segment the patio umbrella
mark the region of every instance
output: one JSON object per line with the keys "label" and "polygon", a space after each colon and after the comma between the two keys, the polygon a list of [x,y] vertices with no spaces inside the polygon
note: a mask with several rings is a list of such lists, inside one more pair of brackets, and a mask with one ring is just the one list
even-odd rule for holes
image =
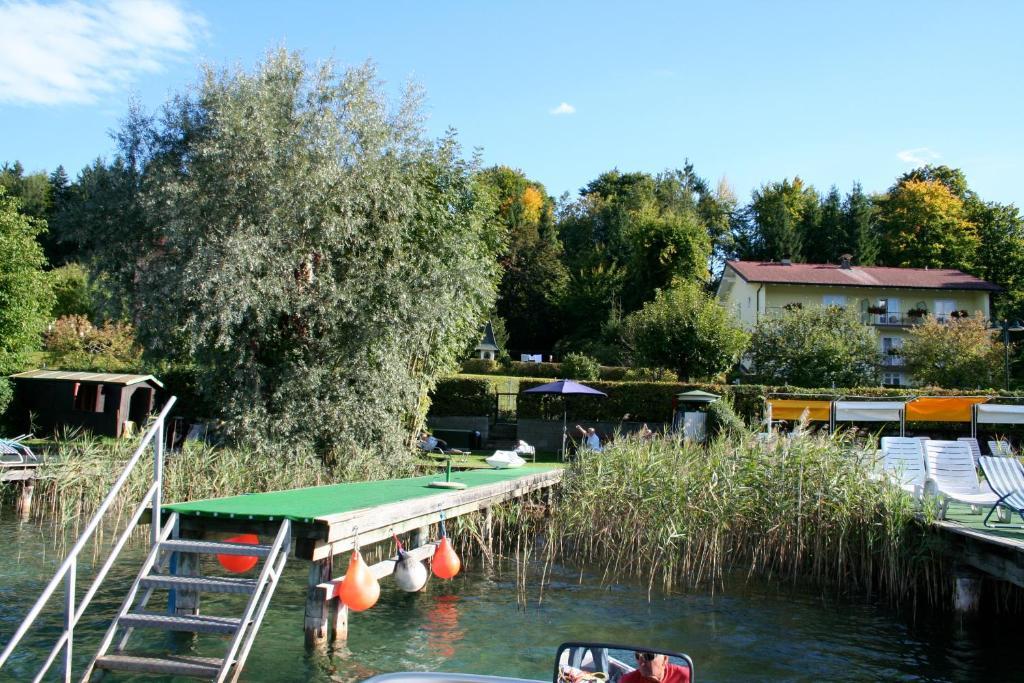
{"label": "patio umbrella", "polygon": [[[608,397],[606,393],[571,380],[558,380],[556,381],[525,390],[521,393],[556,395],[566,396],[571,395],[578,395]],[[562,457],[564,458],[567,435],[567,407],[563,413],[563,428],[561,450]]]}

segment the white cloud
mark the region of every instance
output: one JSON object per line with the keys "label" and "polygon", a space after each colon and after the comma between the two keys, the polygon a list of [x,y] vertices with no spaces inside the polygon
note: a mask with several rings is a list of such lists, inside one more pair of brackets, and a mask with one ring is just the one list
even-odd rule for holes
{"label": "white cloud", "polygon": [[575,107],[565,102],[563,102],[549,112],[552,115],[570,115],[575,113],[576,111]]}
{"label": "white cloud", "polygon": [[936,152],[928,147],[920,147],[899,151],[896,156],[902,161],[906,163],[920,165],[927,164],[940,158],[940,154]]}
{"label": "white cloud", "polygon": [[144,74],[162,71],[164,63],[192,50],[206,24],[200,16],[184,12],[174,0],[106,0],[89,4],[75,0],[47,4],[34,0],[21,0],[0,5],[0,102],[31,104],[95,103],[104,94],[117,91]]}

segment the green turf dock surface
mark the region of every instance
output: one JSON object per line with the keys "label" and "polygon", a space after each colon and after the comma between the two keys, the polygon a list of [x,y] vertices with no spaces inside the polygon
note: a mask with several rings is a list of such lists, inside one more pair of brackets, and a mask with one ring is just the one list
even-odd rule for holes
{"label": "green turf dock surface", "polygon": [[[971,514],[969,505],[957,503],[950,503],[946,517],[947,521],[955,522],[966,528],[998,538],[1007,539],[1024,543],[1024,529],[991,529],[984,526],[983,521],[991,508],[991,506],[980,506],[980,514]],[[1019,515],[1015,514],[1012,517],[1012,524],[1024,524]],[[990,521],[995,522],[999,521],[994,513]]]}
{"label": "green turf dock surface", "polygon": [[[405,479],[346,483],[263,493],[259,493],[165,505],[163,509],[177,512],[182,515],[208,517],[220,517],[272,521],[286,518],[298,522],[311,523],[322,517],[424,497],[452,493],[451,489],[432,488],[430,482],[444,480],[444,472],[436,474]],[[466,484],[467,488],[489,485],[561,468],[552,464],[529,464],[520,468],[510,469],[481,469],[453,472],[450,480]]]}

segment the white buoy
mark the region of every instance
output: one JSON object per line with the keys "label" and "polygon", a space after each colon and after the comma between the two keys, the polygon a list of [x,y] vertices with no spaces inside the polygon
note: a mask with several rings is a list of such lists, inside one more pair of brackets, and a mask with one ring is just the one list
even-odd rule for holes
{"label": "white buoy", "polygon": [[397,586],[402,590],[408,592],[417,592],[424,587],[429,575],[425,566],[402,549],[398,549],[399,558],[395,567],[394,575]]}

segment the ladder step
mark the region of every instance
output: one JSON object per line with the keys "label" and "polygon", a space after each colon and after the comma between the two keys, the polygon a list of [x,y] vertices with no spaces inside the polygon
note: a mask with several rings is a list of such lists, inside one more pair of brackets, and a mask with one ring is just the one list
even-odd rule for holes
{"label": "ladder step", "polygon": [[271,548],[269,545],[256,545],[210,541],[188,540],[169,540],[161,542],[161,549],[168,551],[208,554],[243,555],[264,558],[268,556]]}
{"label": "ladder step", "polygon": [[145,588],[172,589],[188,589],[206,592],[244,594],[252,594],[255,590],[258,582],[254,579],[229,577],[210,577],[163,575],[150,575],[140,580],[140,585]]}
{"label": "ladder step", "polygon": [[119,619],[119,625],[128,628],[153,628],[174,631],[201,633],[235,634],[242,621],[237,618],[201,615],[189,616],[170,615],[161,613],[129,613]]}
{"label": "ladder step", "polygon": [[104,655],[96,660],[96,668],[107,670],[185,676],[200,678],[216,678],[223,663],[222,659],[203,657],[169,655],[160,657],[148,657],[117,655]]}

